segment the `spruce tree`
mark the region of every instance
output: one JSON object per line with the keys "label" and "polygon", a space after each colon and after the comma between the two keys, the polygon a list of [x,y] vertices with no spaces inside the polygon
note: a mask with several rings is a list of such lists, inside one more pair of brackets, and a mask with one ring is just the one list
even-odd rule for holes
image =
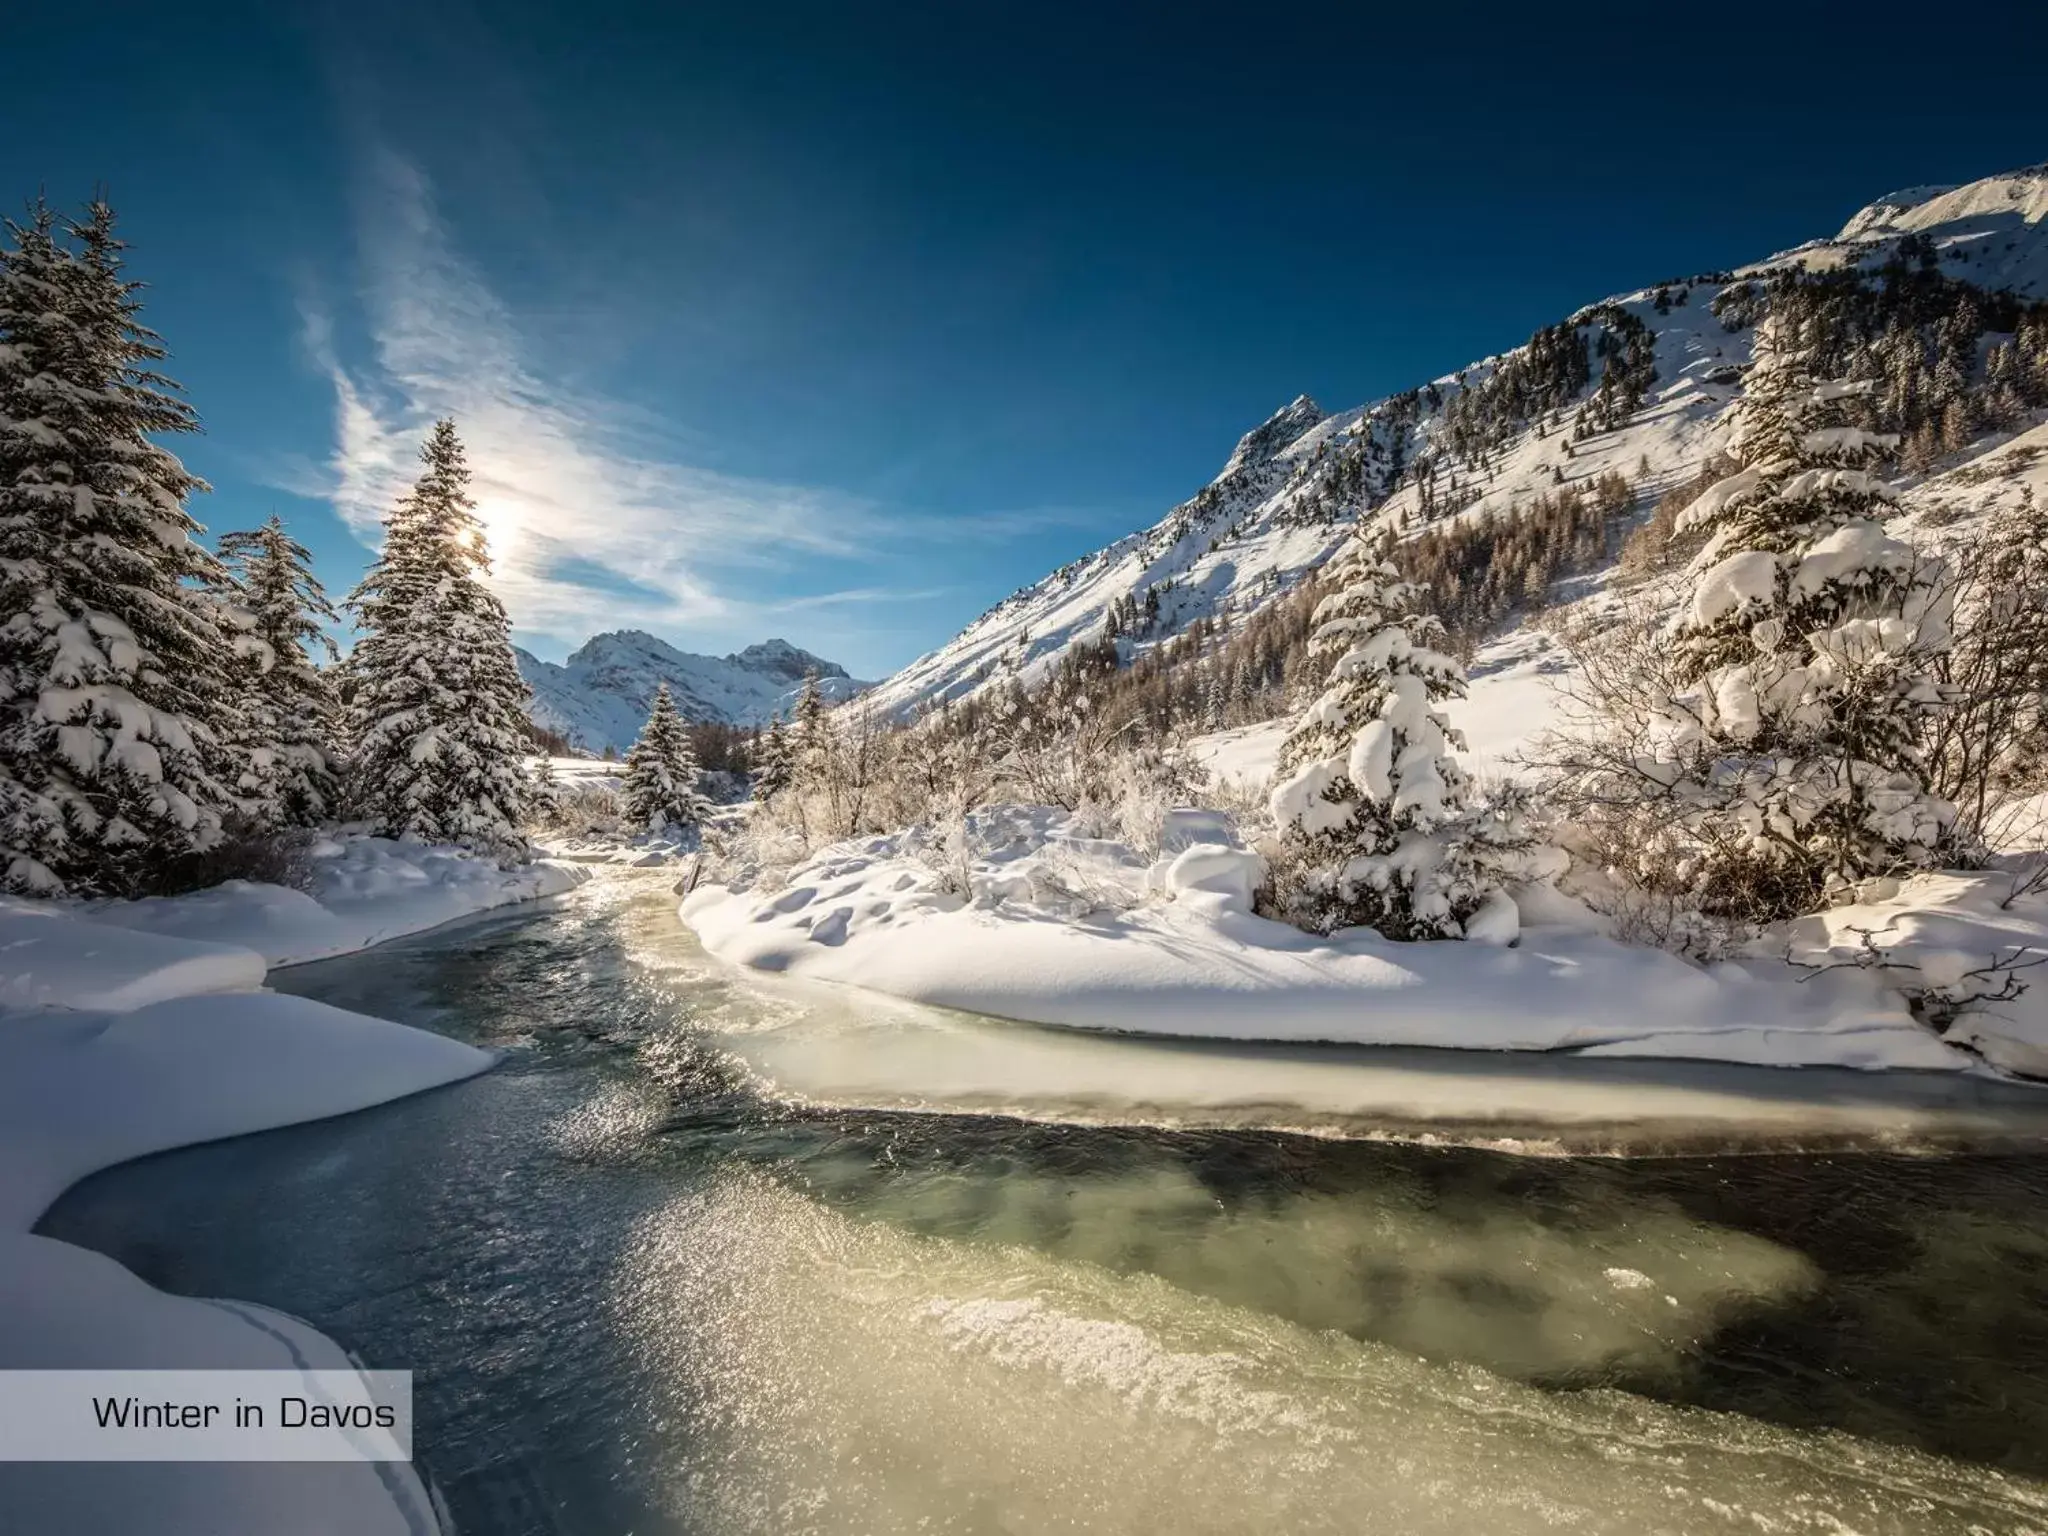
{"label": "spruce tree", "polygon": [[214,847],[235,807],[226,750],[237,693],[220,630],[201,590],[221,580],[185,502],[205,486],[154,438],[198,430],[196,413],[154,366],[167,355],[158,337],[140,323],[139,284],[126,277],[111,207],[95,200],[80,221],[60,221],[38,203],[23,224],[9,221],[0,260],[0,882],[17,891],[130,896],[154,888],[189,856]]}
{"label": "spruce tree", "polygon": [[512,655],[506,611],[482,580],[489,559],[468,489],[470,474],[452,421],[441,420],[422,451],[423,474],[386,520],[383,551],[347,601],[363,635],[347,663],[354,682],[349,714],[358,803],[383,834],[464,846],[506,860],[522,859],[529,851],[522,831],[532,787],[523,763],[531,738],[524,706],[529,695]]}
{"label": "spruce tree", "polygon": [[788,760],[788,781],[801,788],[808,788],[824,777],[830,754],[830,744],[826,720],[827,706],[823,698],[819,673],[815,667],[807,669],[791,713],[791,725]]}
{"label": "spruce tree", "polygon": [[1498,887],[1475,856],[1466,776],[1450,753],[1463,743],[1436,706],[1465,694],[1463,668],[1442,650],[1443,628],[1434,615],[1417,611],[1424,590],[1401,579],[1381,543],[1361,529],[1331,570],[1338,589],[1316,606],[1310,642],[1310,659],[1327,667],[1328,687],[1295,722],[1283,744],[1271,805],[1296,882],[1283,896],[1283,916],[1315,932],[1369,925],[1390,939],[1456,938]]}
{"label": "spruce tree", "polygon": [[759,739],[753,768],[751,798],[757,803],[765,804],[789,786],[792,776],[792,750],[788,733],[779,719],[772,720]]}
{"label": "spruce tree", "polygon": [[561,811],[563,798],[562,784],[553,766],[553,760],[544,745],[535,765],[528,815],[530,822],[545,824],[553,820]]}
{"label": "spruce tree", "polygon": [[267,825],[312,826],[339,813],[339,716],[333,676],[316,663],[321,655],[332,666],[337,648],[326,627],[338,617],[310,567],[310,553],[287,533],[275,513],[258,529],[225,533],[218,542],[221,559],[235,577],[239,601],[249,616],[248,636],[259,643],[246,661],[245,709],[252,761],[267,765],[259,816]]}
{"label": "spruce tree", "polygon": [[653,832],[691,830],[701,824],[706,808],[698,786],[698,766],[687,728],[675,709],[665,682],[658,686],[648,720],[628,754],[624,779],[624,796],[629,820],[637,827]]}
{"label": "spruce tree", "polygon": [[1705,530],[1709,540],[1693,563],[1693,592],[1672,633],[1677,679],[1660,740],[1643,743],[1657,796],[1687,809],[1685,862],[1709,907],[1756,920],[1809,911],[1828,889],[1934,862],[1946,837],[1953,809],[1927,793],[1917,747],[1923,721],[1943,703],[1933,664],[1948,642],[1937,568],[1883,530],[1895,493],[1871,470],[1897,440],[1842,423],[1865,386],[1815,382],[1789,320],[1774,316],[1760,328],[1735,440],[1744,467],[1703,494],[1681,519],[1681,529]]}

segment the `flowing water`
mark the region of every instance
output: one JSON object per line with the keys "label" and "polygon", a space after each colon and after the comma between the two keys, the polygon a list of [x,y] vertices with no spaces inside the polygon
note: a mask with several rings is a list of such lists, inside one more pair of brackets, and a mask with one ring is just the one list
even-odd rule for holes
{"label": "flowing water", "polygon": [[101,1174],[65,1196],[41,1230],[109,1253],[165,1289],[256,1300],[303,1316],[373,1363],[415,1371],[420,1461],[464,1533],[881,1532],[2043,1533],[2048,1517],[2048,1094],[1984,1083],[1432,1053],[1196,1047],[1083,1036],[735,980],[697,953],[658,878],[611,873],[566,900],[273,977],[284,988],[502,1048],[503,1065],[473,1081],[350,1117],[168,1154]]}

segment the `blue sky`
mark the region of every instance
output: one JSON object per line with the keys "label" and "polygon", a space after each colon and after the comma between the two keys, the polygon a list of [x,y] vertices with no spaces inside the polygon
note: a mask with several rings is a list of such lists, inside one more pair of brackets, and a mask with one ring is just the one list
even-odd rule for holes
{"label": "blue sky", "polygon": [[194,510],[216,530],[283,513],[336,591],[352,583],[430,417],[452,411],[467,438],[520,640],[555,658],[596,629],[633,626],[716,652],[778,634],[875,677],[909,661],[1020,584],[1159,515],[1215,473],[1238,435],[1299,392],[1349,406],[1452,369],[1613,290],[1750,258],[1832,230],[1858,205],[1899,185],[1966,179],[2048,156],[2031,9],[1976,6],[1957,33],[1938,33],[1924,11],[1833,8],[1545,8],[1502,17],[1472,8],[808,4],[307,4],[136,6],[113,0],[86,27],[58,6],[9,19],[9,86],[0,101],[0,197],[75,201],[108,184],[181,377],[209,430],[181,451],[216,488]]}

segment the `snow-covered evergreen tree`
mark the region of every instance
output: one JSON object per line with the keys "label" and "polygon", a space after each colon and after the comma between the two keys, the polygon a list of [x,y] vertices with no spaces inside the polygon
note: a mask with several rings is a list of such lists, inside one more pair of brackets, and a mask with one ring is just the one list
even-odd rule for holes
{"label": "snow-covered evergreen tree", "polygon": [[538,757],[534,768],[528,812],[529,820],[537,824],[547,824],[560,813],[563,803],[563,786],[553,766],[553,759],[544,750]]}
{"label": "snow-covered evergreen tree", "polygon": [[383,552],[347,601],[363,634],[347,663],[355,681],[349,714],[358,804],[386,835],[456,843],[505,859],[523,858],[529,850],[521,831],[532,786],[524,766],[531,735],[524,708],[528,693],[512,655],[506,611],[481,579],[489,560],[468,487],[470,474],[452,421],[442,420],[421,452],[425,472],[386,520]]}
{"label": "snow-covered evergreen tree", "polygon": [[772,720],[759,739],[756,747],[752,775],[752,799],[758,803],[766,803],[789,786],[792,778],[792,749],[788,733],[780,720]]}
{"label": "snow-covered evergreen tree", "polygon": [[628,820],[638,827],[654,832],[691,829],[701,824],[706,808],[699,786],[699,768],[686,726],[675,709],[665,682],[657,688],[647,723],[627,755],[623,791]]}
{"label": "snow-covered evergreen tree", "polygon": [[831,751],[827,704],[823,697],[820,678],[816,668],[807,668],[791,711],[787,758],[789,783],[800,790],[808,790],[822,781],[827,772]]}
{"label": "snow-covered evergreen tree", "polygon": [[1281,896],[1283,916],[1316,932],[1367,925],[1394,939],[1459,938],[1474,915],[1505,898],[1474,854],[1466,775],[1450,753],[1463,743],[1436,706],[1465,694],[1463,668],[1440,649],[1443,628],[1434,615],[1417,611],[1423,589],[1402,580],[1376,539],[1360,530],[1330,571],[1338,589],[1316,606],[1310,642],[1310,658],[1327,666],[1327,688],[1295,722],[1283,744],[1271,806],[1296,880]]}
{"label": "snow-covered evergreen tree", "polygon": [[310,565],[309,551],[288,534],[274,513],[259,529],[225,533],[219,541],[219,555],[236,579],[238,602],[248,615],[248,637],[257,643],[247,660],[244,708],[252,768],[260,767],[265,779],[259,819],[271,825],[312,826],[338,813],[338,705],[332,675],[316,663],[320,655],[333,665],[337,647],[325,627],[337,617]]}
{"label": "snow-covered evergreen tree", "polygon": [[0,883],[25,892],[130,895],[152,888],[184,857],[213,847],[235,807],[226,752],[236,695],[226,648],[202,587],[219,584],[217,562],[200,544],[185,501],[205,486],[154,438],[198,430],[195,412],[154,366],[167,355],[158,337],[140,323],[139,284],[126,278],[112,209],[96,200],[81,220],[60,222],[40,203],[22,224],[10,221],[0,259]]}
{"label": "snow-covered evergreen tree", "polygon": [[1926,792],[1916,745],[1925,716],[1943,703],[1933,660],[1949,643],[1938,568],[1884,532],[1894,493],[1871,469],[1897,440],[1843,423],[1864,386],[1814,381],[1789,322],[1774,317],[1761,327],[1735,439],[1743,468],[1703,493],[1680,522],[1709,536],[1692,566],[1692,592],[1671,633],[1677,676],[1658,739],[1642,744],[1644,773],[1654,792],[1683,809],[1681,854],[1695,890],[1713,906],[1757,918],[1807,910],[1831,887],[1934,862],[1945,839],[1953,809]]}

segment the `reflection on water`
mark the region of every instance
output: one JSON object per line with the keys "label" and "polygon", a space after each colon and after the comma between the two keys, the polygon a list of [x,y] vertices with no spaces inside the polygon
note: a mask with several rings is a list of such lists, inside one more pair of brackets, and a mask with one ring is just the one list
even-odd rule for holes
{"label": "reflection on water", "polygon": [[[2048,1156],[1947,1158],[1869,1152],[1616,1160],[1213,1128],[1248,1063],[1278,1063],[1255,1092],[1300,1085],[1314,1053],[1232,1053],[1221,1071],[1194,1053],[884,1009],[868,1025],[878,1043],[952,1036],[937,1069],[885,1044],[880,1060],[911,1077],[792,1106],[763,1099],[769,1041],[785,1064],[823,1040],[809,1080],[846,1079],[854,1023],[843,1002],[739,988],[697,957],[653,884],[590,887],[561,911],[509,918],[280,977],[291,989],[512,1047],[505,1066],[479,1080],[351,1118],[173,1154],[102,1175],[65,1198],[44,1230],[104,1249],[169,1289],[256,1299],[304,1315],[371,1360],[417,1371],[422,1455],[465,1531],[725,1531],[2044,1532],[2048,1513]],[[1789,1114],[1788,1074],[1696,1074],[1658,1103],[1695,1118],[1683,1134],[1614,1098],[1621,1077],[1477,1062],[1440,1071],[1357,1052],[1316,1111],[1338,1129],[1347,1094],[1429,1108],[1433,1133],[1554,1141],[1535,1111],[1561,1098],[1576,1126],[1657,1143],[1763,1131]],[[2035,1100],[1941,1085],[1931,1106],[1891,1085],[1840,1084],[1838,1130],[1884,1146],[1919,1135],[2025,1132]],[[1133,1119],[1144,1102],[1172,1129],[902,1112],[889,1094],[926,1099],[938,1073],[1035,1105],[1034,1071],[1091,1073],[1101,1119]],[[1471,1096],[1520,1093],[1511,1117],[1475,1113]]]}

